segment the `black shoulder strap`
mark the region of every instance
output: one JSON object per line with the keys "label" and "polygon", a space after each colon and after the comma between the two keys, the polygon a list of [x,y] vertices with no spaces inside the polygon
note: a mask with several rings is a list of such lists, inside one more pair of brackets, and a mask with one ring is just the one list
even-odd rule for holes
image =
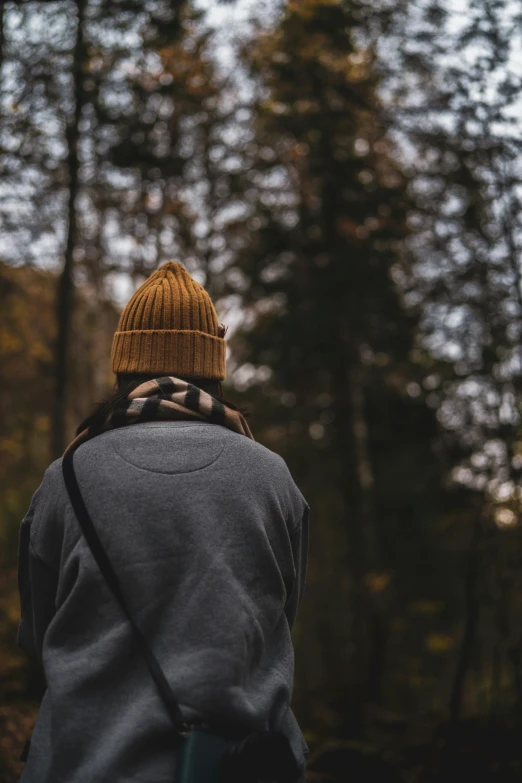
{"label": "black shoulder strap", "polygon": [[177,730],[181,728],[184,721],[181,711],[168,682],[156,658],[141,631],[131,615],[124,598],[115,572],[97,534],[81,494],[74,469],[74,451],[69,451],[63,458],[62,467],[65,484],[71,503],[79,522],[80,526],[94,558],[110,589],[116,598],[129,621],[134,633],[137,642],[146,660],[151,675],[159,693],[164,702],[170,717]]}

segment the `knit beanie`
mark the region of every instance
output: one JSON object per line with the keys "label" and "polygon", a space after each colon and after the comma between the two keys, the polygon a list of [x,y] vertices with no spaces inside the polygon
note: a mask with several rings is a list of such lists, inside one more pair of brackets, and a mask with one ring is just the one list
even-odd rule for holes
{"label": "knit beanie", "polygon": [[221,380],[225,378],[225,343],[214,306],[208,294],[201,285],[194,280],[179,262],[167,262],[149,277],[136,291],[122,312],[113,341],[111,354],[112,368],[115,373],[127,373],[160,374]]}

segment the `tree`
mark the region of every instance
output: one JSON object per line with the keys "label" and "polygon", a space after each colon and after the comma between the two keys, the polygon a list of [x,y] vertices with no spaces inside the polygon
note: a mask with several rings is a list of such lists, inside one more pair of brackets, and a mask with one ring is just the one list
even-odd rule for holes
{"label": "tree", "polygon": [[410,267],[403,266],[405,295],[421,315],[419,342],[435,359],[446,362],[446,372],[432,375],[431,399],[445,432],[446,451],[453,456],[453,479],[476,492],[480,509],[469,532],[468,609],[464,622],[461,652],[455,675],[451,704],[452,718],[457,719],[465,707],[478,709],[465,687],[470,670],[481,666],[489,673],[490,709],[521,709],[520,663],[522,650],[519,573],[522,560],[521,539],[519,530],[522,462],[520,450],[522,295],[520,228],[521,146],[518,137],[516,106],[522,83],[511,62],[520,41],[521,9],[501,0],[486,4],[469,0],[458,22],[440,3],[413,4],[411,20],[399,65],[411,74],[408,91],[396,81],[392,106],[405,158],[412,159],[410,189],[415,208],[411,214]]}
{"label": "tree", "polygon": [[[238,249],[238,261],[228,272],[230,290],[240,294],[248,316],[234,341],[239,383],[262,382],[251,398],[265,407],[263,439],[285,453],[311,501],[314,527],[305,620],[296,640],[301,643],[298,697],[321,706],[332,711],[331,728],[343,736],[362,733],[367,703],[397,703],[397,693],[406,693],[404,668],[395,657],[396,673],[386,678],[389,657],[405,654],[401,634],[393,630],[416,602],[440,603],[444,623],[451,623],[451,612],[437,568],[436,520],[451,505],[467,514],[465,497],[450,500],[441,488],[444,467],[432,447],[438,428],[432,411],[424,405],[420,386],[425,370],[411,362],[416,320],[405,312],[394,278],[400,271],[401,247],[407,235],[407,179],[393,160],[393,147],[387,138],[374,54],[360,32],[365,23],[364,5],[321,0],[287,3],[276,30],[258,34],[243,54],[258,87],[258,102],[252,119],[251,138],[243,149],[246,210],[227,228]],[[424,626],[418,639],[405,650],[411,662],[427,640]],[[417,547],[422,559],[422,574],[411,569]],[[428,680],[442,664],[432,661],[426,664]]]}
{"label": "tree", "polygon": [[[157,266],[159,260],[181,254],[196,268],[201,260],[190,256],[199,240],[192,227],[205,211],[205,178],[210,162],[205,159],[216,122],[219,87],[214,77],[212,62],[205,52],[207,35],[197,14],[179,0],[153,0],[145,5],[134,0],[118,3],[63,0],[62,4],[10,7],[7,16],[7,52],[12,78],[4,82],[4,104],[9,108],[2,161],[7,179],[27,178],[25,199],[14,199],[6,190],[4,235],[12,263],[41,262],[30,246],[45,245],[54,265],[61,265],[56,304],[57,325],[52,454],[60,455],[70,434],[71,397],[67,388],[75,353],[70,349],[77,338],[73,335],[74,289],[80,282],[91,284],[102,302],[115,277],[130,274],[134,280]],[[21,39],[30,27],[26,49],[18,56]],[[21,228],[23,210],[28,216]],[[30,23],[39,17],[40,25]]]}
{"label": "tree", "polygon": [[[79,230],[78,202],[82,187],[80,176],[80,163],[81,125],[90,110],[92,126],[94,109],[98,109],[96,120],[98,138],[108,131],[107,125],[100,127],[100,88],[104,82],[87,78],[96,45],[103,46],[103,32],[99,26],[105,22],[112,22],[128,28],[138,25],[144,47],[133,57],[146,61],[147,50],[167,43],[172,44],[182,32],[180,14],[183,3],[178,0],[160,0],[150,3],[144,15],[141,3],[130,0],[121,4],[115,9],[109,4],[91,8],[87,0],[77,0],[76,5],[77,16],[75,41],[72,53],[72,101],[68,110],[66,138],[67,152],[68,190],[67,230],[63,264],[57,302],[57,316],[58,328],[56,358],[56,389],[54,398],[53,451],[55,455],[61,454],[66,444],[67,383],[71,334],[72,300],[74,287],[73,272],[75,252],[88,261],[88,256],[82,250],[83,238]],[[124,50],[117,46],[115,50],[109,56],[113,68],[123,56]],[[91,165],[99,170],[98,149],[91,151]],[[98,198],[91,199],[90,210],[103,200],[97,193]],[[91,261],[99,262],[99,256],[95,251],[91,256]],[[91,173],[91,190],[96,187]],[[86,152],[87,143],[85,139],[82,146]],[[110,79],[110,72],[103,74]],[[99,282],[99,274],[94,276]],[[101,266],[97,263],[98,272]]]}
{"label": "tree", "polygon": [[71,338],[72,311],[74,286],[73,275],[74,251],[78,243],[77,201],[80,187],[79,176],[79,145],[80,125],[87,100],[87,95],[84,85],[85,72],[88,58],[84,36],[85,17],[88,0],[78,0],[75,41],[72,53],[72,79],[73,105],[66,122],[67,167],[68,177],[67,224],[63,267],[60,277],[57,298],[56,382],[53,404],[53,434],[52,453],[56,457],[63,453],[66,443],[66,422],[69,358]]}

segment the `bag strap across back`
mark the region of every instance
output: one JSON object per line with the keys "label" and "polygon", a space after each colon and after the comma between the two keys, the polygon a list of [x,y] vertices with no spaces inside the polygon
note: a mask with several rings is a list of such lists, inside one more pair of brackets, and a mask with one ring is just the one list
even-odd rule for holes
{"label": "bag strap across back", "polygon": [[71,503],[78,520],[81,529],[93,556],[108,586],[119,603],[131,626],[138,646],[143,654],[153,680],[164,703],[175,728],[178,732],[182,730],[184,723],[183,715],[167,680],[155,656],[130,611],[123,595],[117,576],[97,534],[80,491],[74,468],[74,450],[70,450],[62,459],[62,468],[65,484]]}

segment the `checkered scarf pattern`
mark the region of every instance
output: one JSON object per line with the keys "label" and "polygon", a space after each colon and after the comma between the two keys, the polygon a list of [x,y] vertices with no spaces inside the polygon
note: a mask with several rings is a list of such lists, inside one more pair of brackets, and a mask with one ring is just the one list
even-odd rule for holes
{"label": "checkered scarf pattern", "polygon": [[95,431],[90,427],[80,432],[68,447],[65,453],[76,448],[82,443],[105,431],[136,423],[163,420],[206,421],[224,426],[251,439],[253,435],[243,414],[227,406],[211,395],[194,385],[175,377],[167,376],[145,382],[132,390],[106,418],[101,427],[96,427]]}

